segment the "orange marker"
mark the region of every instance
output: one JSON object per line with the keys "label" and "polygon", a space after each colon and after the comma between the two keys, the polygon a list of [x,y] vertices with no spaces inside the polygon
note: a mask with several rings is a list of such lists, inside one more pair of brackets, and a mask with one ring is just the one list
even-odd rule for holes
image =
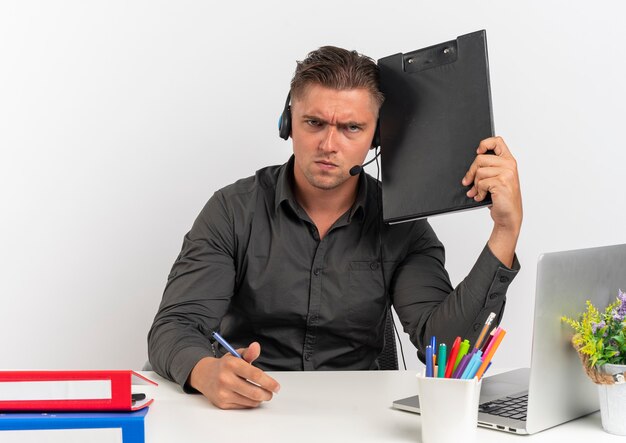
{"label": "orange marker", "polygon": [[496,351],[499,345],[507,332],[504,329],[500,329],[500,333],[492,340],[492,344],[489,349],[487,353],[484,357],[481,365],[475,375],[479,381]]}

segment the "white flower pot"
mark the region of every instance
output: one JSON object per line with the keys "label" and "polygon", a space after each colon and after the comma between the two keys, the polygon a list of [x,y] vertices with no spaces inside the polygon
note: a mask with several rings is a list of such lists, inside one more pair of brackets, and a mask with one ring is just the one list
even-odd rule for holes
{"label": "white flower pot", "polygon": [[[622,435],[626,435],[626,383],[620,384],[598,385],[600,406],[602,425],[605,431],[613,434]],[[622,373],[626,371],[626,365],[607,364],[597,368],[604,373],[611,374]]]}

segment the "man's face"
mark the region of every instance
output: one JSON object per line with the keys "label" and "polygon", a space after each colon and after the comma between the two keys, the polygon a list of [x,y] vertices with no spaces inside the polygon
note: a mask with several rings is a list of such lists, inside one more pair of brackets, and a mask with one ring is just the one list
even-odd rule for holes
{"label": "man's face", "polygon": [[292,137],[295,160],[294,171],[296,182],[299,186],[312,187],[325,190],[336,189],[350,179],[349,171],[353,166],[362,164],[371,145],[376,126],[378,109],[370,93],[364,89],[339,90],[327,88],[319,85],[309,85],[301,97],[294,99],[291,106],[292,120]]}

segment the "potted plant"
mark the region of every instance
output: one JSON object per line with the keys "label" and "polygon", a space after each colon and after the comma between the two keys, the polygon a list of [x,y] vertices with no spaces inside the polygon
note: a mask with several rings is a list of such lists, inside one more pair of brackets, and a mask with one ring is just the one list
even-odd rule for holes
{"label": "potted plant", "polygon": [[576,331],[571,341],[582,361],[586,372],[593,382],[598,384],[602,424],[606,432],[626,436],[626,294],[619,289],[617,299],[605,308],[604,312],[600,312],[589,300],[586,304],[587,308],[576,320],[563,316],[561,320],[570,325]]}

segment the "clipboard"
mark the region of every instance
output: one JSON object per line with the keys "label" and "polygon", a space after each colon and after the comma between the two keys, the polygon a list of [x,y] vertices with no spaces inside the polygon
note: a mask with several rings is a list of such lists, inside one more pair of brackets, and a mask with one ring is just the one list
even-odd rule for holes
{"label": "clipboard", "polygon": [[457,37],[456,39],[406,53],[400,53],[379,59],[380,86],[385,98],[380,114],[382,197],[383,217],[384,223],[393,224],[443,214],[480,208],[491,204],[490,196],[481,202],[476,202],[465,195],[469,188],[460,183],[476,156],[476,149],[480,141],[494,135],[486,35],[486,31],[482,30]]}

